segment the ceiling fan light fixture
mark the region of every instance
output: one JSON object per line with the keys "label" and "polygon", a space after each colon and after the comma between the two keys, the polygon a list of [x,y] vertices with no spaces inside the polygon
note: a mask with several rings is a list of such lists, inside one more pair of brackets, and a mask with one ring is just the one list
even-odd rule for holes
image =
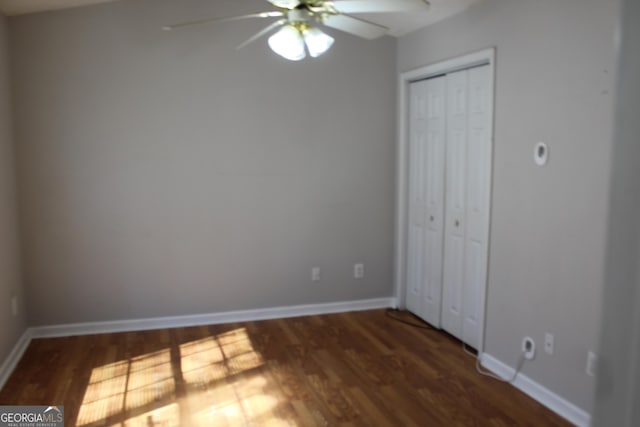
{"label": "ceiling fan light fixture", "polygon": [[307,27],[302,32],[303,37],[310,55],[310,56],[315,58],[323,54],[330,49],[334,42],[334,38],[323,32],[316,27]]}
{"label": "ceiling fan light fixture", "polygon": [[306,57],[305,46],[305,41],[300,31],[294,25],[285,25],[268,39],[268,43],[271,49],[277,54],[291,61],[298,61],[303,59]]}

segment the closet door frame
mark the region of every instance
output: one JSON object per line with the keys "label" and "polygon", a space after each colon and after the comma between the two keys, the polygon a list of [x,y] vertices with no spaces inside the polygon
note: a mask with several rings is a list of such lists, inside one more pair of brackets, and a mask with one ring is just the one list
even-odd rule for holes
{"label": "closet door frame", "polygon": [[[495,71],[495,47],[439,62],[401,73],[398,82],[398,131],[396,147],[396,185],[394,269],[395,305],[400,308],[406,308],[407,251],[408,243],[408,184],[409,162],[408,154],[409,150],[409,119],[408,121],[410,95],[409,88],[410,83],[448,73],[477,66],[489,65],[489,92],[490,96],[489,123],[489,141],[493,153],[493,128],[495,104],[494,99]],[[480,306],[482,310],[480,322],[482,329],[479,339],[478,351],[481,355],[484,350],[484,342],[486,323],[486,300],[489,270],[487,264],[487,276],[484,281],[485,285],[480,294]],[[489,194],[489,211],[487,217],[487,228],[490,232],[491,216],[492,181],[490,177]],[[489,237],[488,245],[489,249],[487,258],[489,258],[491,242]],[[488,167],[492,172],[492,155]]]}

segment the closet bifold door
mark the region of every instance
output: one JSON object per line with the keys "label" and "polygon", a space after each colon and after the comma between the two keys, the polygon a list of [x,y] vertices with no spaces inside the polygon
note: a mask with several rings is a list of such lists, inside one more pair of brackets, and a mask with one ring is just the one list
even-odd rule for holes
{"label": "closet bifold door", "polygon": [[466,218],[466,161],[468,117],[467,112],[468,72],[464,70],[447,74],[447,110],[446,151],[446,215],[444,231],[444,262],[442,308],[442,328],[462,340],[463,310],[465,238]]}
{"label": "closet bifold door", "polygon": [[463,307],[463,321],[462,340],[477,350],[484,328],[483,322],[484,312],[484,294],[487,280],[491,170],[490,111],[491,105],[489,88],[490,74],[488,65],[468,70],[468,109],[467,166],[466,232],[465,237]]}
{"label": "closet bifold door", "polygon": [[446,78],[442,76],[410,84],[410,105],[409,128],[410,132],[409,151],[409,216],[406,302],[408,309],[436,327],[440,327],[442,293],[442,271],[444,211],[445,147],[446,117],[446,103],[445,94]]}
{"label": "closet bifold door", "polygon": [[488,255],[489,203],[491,151],[489,136],[489,67],[484,66],[447,74],[447,110],[446,217],[445,221],[442,328],[472,347],[478,348],[482,331],[483,295],[486,283]]}

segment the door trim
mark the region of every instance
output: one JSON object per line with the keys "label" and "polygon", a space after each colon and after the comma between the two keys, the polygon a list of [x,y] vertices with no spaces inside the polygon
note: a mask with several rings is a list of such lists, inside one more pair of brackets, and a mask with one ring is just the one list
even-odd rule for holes
{"label": "door trim", "polygon": [[[409,83],[414,82],[450,72],[482,65],[489,65],[490,83],[489,90],[491,107],[489,113],[489,137],[493,154],[494,126],[494,116],[495,60],[496,52],[495,48],[488,48],[480,51],[449,59],[428,65],[399,74],[398,85],[398,102],[397,115],[398,130],[396,146],[396,189],[395,214],[394,280],[395,297],[399,308],[406,308],[406,285],[408,204],[408,163],[409,127],[408,123],[409,101]],[[487,277],[485,281],[485,287],[481,293],[481,302],[482,312],[480,322],[482,326],[482,330],[477,351],[482,354],[484,348],[486,301],[489,272],[489,266],[487,266]],[[488,258],[490,257],[491,240],[490,236],[491,224],[492,174],[491,172],[489,191],[489,225]],[[492,171],[493,155],[490,160],[489,170]]]}

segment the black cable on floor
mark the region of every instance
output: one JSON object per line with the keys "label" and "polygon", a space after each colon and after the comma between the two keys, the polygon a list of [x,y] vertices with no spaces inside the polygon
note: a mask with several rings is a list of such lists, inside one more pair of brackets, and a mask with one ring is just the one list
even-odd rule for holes
{"label": "black cable on floor", "polygon": [[[475,358],[475,369],[480,375],[487,376],[502,382],[513,383],[521,369],[525,361],[524,352],[521,353],[516,363],[516,367],[511,377],[507,378],[504,378],[491,372],[482,369],[480,360],[480,356],[477,352],[475,354],[468,350],[466,344],[461,340],[463,352]],[[385,312],[386,316],[394,320],[416,328],[431,330],[438,330],[414,315],[410,311],[388,308]],[[394,315],[391,313],[408,313],[414,318],[422,323],[417,323],[408,321]]]}
{"label": "black cable on floor", "polygon": [[396,309],[389,308],[385,311],[385,315],[390,318],[397,321],[410,326],[422,329],[433,330],[431,329],[435,329],[426,323],[427,322],[421,323],[411,322],[396,316],[391,313],[409,313],[408,311],[404,311]]}

